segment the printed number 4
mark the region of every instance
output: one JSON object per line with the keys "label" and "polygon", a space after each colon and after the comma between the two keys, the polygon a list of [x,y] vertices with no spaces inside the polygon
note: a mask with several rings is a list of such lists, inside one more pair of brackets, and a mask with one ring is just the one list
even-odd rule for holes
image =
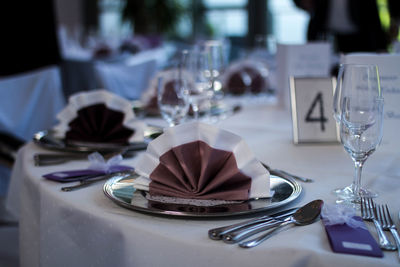
{"label": "printed number 4", "polygon": [[[328,120],[327,119],[324,115],[324,109],[322,93],[320,92],[319,92],[314,99],[307,113],[305,120],[305,122],[310,122],[312,123],[319,122],[321,127],[321,131],[325,131],[325,124]],[[319,116],[317,117],[312,116],[313,113],[315,108],[316,108],[317,104],[319,104]]]}

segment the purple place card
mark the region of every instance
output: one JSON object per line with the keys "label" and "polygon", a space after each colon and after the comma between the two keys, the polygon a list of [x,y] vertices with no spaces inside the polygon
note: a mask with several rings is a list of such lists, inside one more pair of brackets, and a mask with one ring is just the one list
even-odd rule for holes
{"label": "purple place card", "polygon": [[365,227],[359,227],[355,228],[351,227],[346,224],[342,224],[328,225],[323,220],[330,244],[333,251],[339,253],[351,254],[368,256],[375,257],[383,257],[382,251],[376,241],[368,230],[366,226],[361,217],[357,216],[352,217],[361,223]]}
{"label": "purple place card", "polygon": [[55,172],[43,175],[44,178],[55,181],[64,183],[67,182],[79,181],[98,177],[105,174],[123,171],[130,170],[134,169],[133,168],[128,166],[120,165],[114,165],[110,167],[108,171],[103,170],[85,169],[79,170],[63,171]]}

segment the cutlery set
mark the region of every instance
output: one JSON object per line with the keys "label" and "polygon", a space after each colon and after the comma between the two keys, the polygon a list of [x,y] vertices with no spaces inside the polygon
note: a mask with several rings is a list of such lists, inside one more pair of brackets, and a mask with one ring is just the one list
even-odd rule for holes
{"label": "cutlery set", "polygon": [[[383,250],[392,251],[397,250],[400,259],[400,238],[396,226],[393,221],[391,217],[390,212],[387,205],[383,205],[375,204],[372,198],[367,198],[361,197],[361,216],[364,220],[373,222],[375,226],[378,237],[379,245]],[[389,231],[392,235],[395,242],[395,245],[391,242],[385,233],[385,231]]]}
{"label": "cutlery set", "polygon": [[[294,208],[279,212],[274,214],[262,216],[258,218],[245,221],[244,222],[217,228],[211,229],[208,232],[209,238],[213,240],[221,240],[228,244],[233,244],[238,243],[241,248],[251,248],[256,246],[270,237],[280,229],[286,225],[293,223],[296,225],[306,225],[315,222],[319,217],[323,204],[323,200],[314,200],[299,208]],[[254,238],[247,241],[247,239],[268,230],[269,231]]]}

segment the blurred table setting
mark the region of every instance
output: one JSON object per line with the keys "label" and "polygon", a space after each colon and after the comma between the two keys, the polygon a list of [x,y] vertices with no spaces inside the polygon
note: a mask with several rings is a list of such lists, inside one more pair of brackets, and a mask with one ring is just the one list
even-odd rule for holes
{"label": "blurred table setting", "polygon": [[[374,223],[361,214],[360,198],[352,202],[341,201],[333,190],[352,183],[355,168],[340,142],[294,143],[293,102],[289,88],[289,77],[331,77],[332,62],[327,44],[315,44],[305,47],[280,47],[274,67],[260,56],[251,56],[227,63],[223,43],[219,41],[208,41],[178,52],[168,68],[157,67],[158,54],[152,49],[125,60],[124,67],[113,62],[96,61],[94,67],[102,82],[102,89],[72,93],[64,108],[56,111],[57,122],[35,133],[32,141],[26,143],[18,152],[13,169],[6,207],[19,221],[21,266],[248,266],[276,265],[281,266],[378,266],[392,266],[399,264],[398,252],[383,249]],[[369,158],[363,169],[362,184],[376,192],[373,199],[378,208],[387,204],[394,225],[400,226],[399,217],[400,205],[396,199],[400,192],[398,143],[391,134],[383,135],[382,146],[377,146],[382,137],[379,117],[388,120],[381,107],[374,107],[375,117],[364,132],[378,126],[374,147],[367,153]],[[214,237],[210,230],[259,218],[258,222],[247,222],[259,238],[248,233]],[[337,122],[342,142],[347,150],[343,125],[350,125],[349,102],[340,99],[340,118]],[[320,106],[326,108],[323,118],[336,124],[332,111],[333,103],[323,104],[321,99]],[[366,63],[349,57],[340,59],[345,63]],[[381,71],[380,77],[400,77],[398,72],[389,74]],[[372,97],[382,99],[381,89],[377,90]],[[351,98],[347,89],[342,91],[343,99]],[[387,62],[376,63],[380,70],[385,69]],[[397,109],[392,103],[387,105],[393,114]],[[395,245],[389,230],[384,232]],[[390,121],[390,131],[397,127]],[[399,86],[398,82],[393,82],[393,88]],[[388,84],[382,81],[382,89]]]}
{"label": "blurred table setting", "polygon": [[171,46],[163,44],[157,37],[137,36],[133,37],[103,38],[95,35],[81,36],[78,31],[71,33],[67,32],[65,28],[60,27],[58,35],[60,40],[61,53],[63,58],[62,67],[64,94],[67,97],[81,90],[92,90],[98,88],[104,88],[121,96],[131,100],[140,98],[140,95],[148,85],[148,81],[156,72],[159,69],[166,65],[168,58],[173,51]]}

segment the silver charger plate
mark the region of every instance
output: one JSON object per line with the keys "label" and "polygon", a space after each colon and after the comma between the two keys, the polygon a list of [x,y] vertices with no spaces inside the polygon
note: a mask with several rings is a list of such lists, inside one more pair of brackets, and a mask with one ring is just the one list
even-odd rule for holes
{"label": "silver charger plate", "polygon": [[33,142],[42,147],[47,149],[68,152],[96,152],[94,151],[103,152],[117,152],[123,150],[129,150],[133,151],[138,150],[145,150],[149,142],[156,137],[162,133],[162,128],[155,126],[147,126],[144,132],[144,142],[136,142],[130,143],[126,145],[122,144],[102,143],[78,142],[70,143],[66,143],[65,140],[56,137],[53,130],[45,130],[37,132],[33,137]]}
{"label": "silver charger plate", "polygon": [[110,179],[104,184],[103,189],[105,195],[118,205],[131,210],[157,215],[164,215],[180,217],[202,217],[206,218],[213,217],[222,217],[242,215],[246,215],[274,209],[285,205],[291,202],[300,196],[302,189],[301,185],[294,180],[271,175],[270,180],[271,190],[275,191],[273,197],[267,198],[252,199],[247,201],[233,204],[226,204],[211,206],[200,206],[180,204],[175,204],[153,201],[146,198],[147,192],[139,190],[135,190],[132,185],[133,180],[139,175],[127,176],[117,176]]}

